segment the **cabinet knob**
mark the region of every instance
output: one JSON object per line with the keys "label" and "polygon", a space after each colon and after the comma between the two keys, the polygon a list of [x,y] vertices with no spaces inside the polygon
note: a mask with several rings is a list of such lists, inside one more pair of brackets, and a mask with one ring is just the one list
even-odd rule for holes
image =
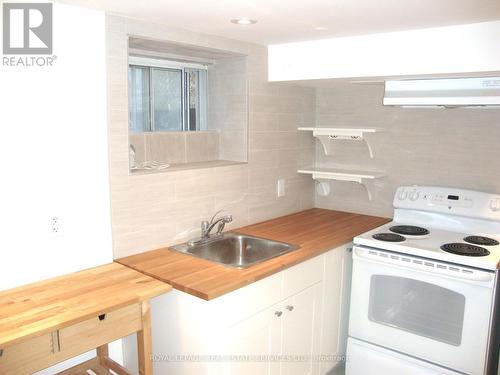
{"label": "cabinet knob", "polygon": [[287,305],[286,308],[288,311],[293,311],[294,310],[294,306],[290,305]]}
{"label": "cabinet knob", "polygon": [[283,313],[281,312],[283,311],[275,311],[275,315],[278,317],[281,317]]}

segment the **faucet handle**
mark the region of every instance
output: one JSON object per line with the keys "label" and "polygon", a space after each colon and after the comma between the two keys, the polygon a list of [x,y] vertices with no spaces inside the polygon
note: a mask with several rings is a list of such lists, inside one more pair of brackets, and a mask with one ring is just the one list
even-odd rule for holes
{"label": "faucet handle", "polygon": [[217,216],[218,215],[222,212],[224,211],[222,210],[218,210],[211,218],[209,222],[209,225],[212,224]]}
{"label": "faucet handle", "polygon": [[211,223],[205,220],[201,222],[201,233],[202,237],[206,234],[209,228],[210,224]]}
{"label": "faucet handle", "polygon": [[219,235],[221,235],[226,223],[228,223],[232,222],[232,215],[226,215],[220,219],[216,234]]}

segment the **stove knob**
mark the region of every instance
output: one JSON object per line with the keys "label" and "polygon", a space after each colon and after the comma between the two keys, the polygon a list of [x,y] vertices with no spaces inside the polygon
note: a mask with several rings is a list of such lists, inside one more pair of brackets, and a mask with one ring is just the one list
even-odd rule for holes
{"label": "stove knob", "polygon": [[404,191],[400,191],[398,195],[398,199],[401,200],[405,200],[407,198],[408,194],[407,192],[403,190]]}
{"label": "stove knob", "polygon": [[415,201],[418,200],[419,196],[419,192],[418,191],[414,191],[409,194],[409,198],[411,201]]}
{"label": "stove knob", "polygon": [[493,198],[490,202],[490,209],[495,212],[499,211],[500,209],[500,199],[498,198],[494,199]]}

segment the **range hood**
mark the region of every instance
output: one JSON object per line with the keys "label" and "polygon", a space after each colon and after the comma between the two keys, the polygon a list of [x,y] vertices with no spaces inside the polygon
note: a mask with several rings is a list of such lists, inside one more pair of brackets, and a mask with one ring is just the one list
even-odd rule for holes
{"label": "range hood", "polygon": [[463,107],[500,106],[500,77],[480,77],[478,78],[446,78],[391,81],[385,81],[385,93],[383,103],[385,105],[409,107]]}

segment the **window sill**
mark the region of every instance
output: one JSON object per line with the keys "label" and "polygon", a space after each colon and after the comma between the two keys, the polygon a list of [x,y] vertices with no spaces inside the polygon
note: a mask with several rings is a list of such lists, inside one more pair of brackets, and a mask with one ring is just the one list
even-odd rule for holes
{"label": "window sill", "polygon": [[244,162],[225,160],[212,160],[210,161],[194,162],[186,163],[182,163],[172,164],[167,168],[159,170],[151,169],[139,169],[129,170],[129,175],[133,176],[138,175],[152,174],[165,173],[188,170],[192,170],[210,168],[221,167],[233,165],[237,165],[248,164]]}

